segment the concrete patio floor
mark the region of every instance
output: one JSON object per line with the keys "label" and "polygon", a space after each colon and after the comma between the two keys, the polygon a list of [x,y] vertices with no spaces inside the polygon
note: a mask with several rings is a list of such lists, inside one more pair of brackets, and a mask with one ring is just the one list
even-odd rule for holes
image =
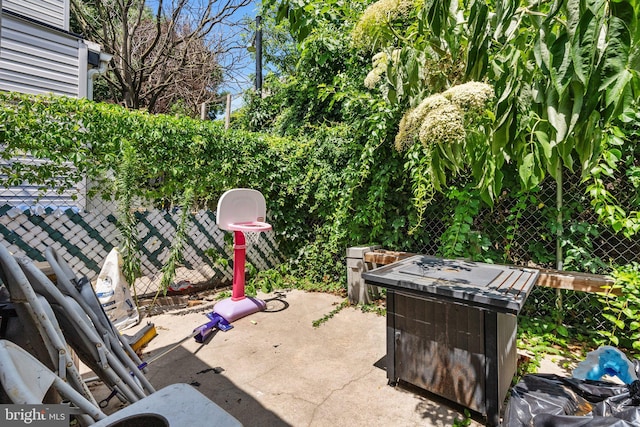
{"label": "concrete patio floor", "polygon": [[[278,301],[269,302],[267,311],[253,314],[233,323],[234,328],[227,332],[216,332],[208,342],[200,344],[188,337],[193,329],[208,321],[204,314],[212,311],[214,302],[144,318],[139,325],[123,332],[130,335],[151,321],[159,334],[143,349],[143,360],[151,360],[174,346],[173,350],[149,364],[147,377],[157,389],[175,383],[189,383],[247,426],[451,426],[456,418],[464,419],[463,409],[426,392],[406,384],[393,387],[388,385],[385,368],[386,340],[385,318],[373,313],[364,313],[357,308],[347,307],[318,327],[313,328],[313,321],[325,318],[343,299],[334,295],[293,290],[279,293]],[[93,391],[99,401],[108,394],[106,388],[96,385]],[[117,410],[120,404],[114,398],[107,412]],[[480,420],[473,420],[471,426],[482,425]],[[276,295],[260,295],[267,300]],[[546,369],[555,367],[547,362]]]}

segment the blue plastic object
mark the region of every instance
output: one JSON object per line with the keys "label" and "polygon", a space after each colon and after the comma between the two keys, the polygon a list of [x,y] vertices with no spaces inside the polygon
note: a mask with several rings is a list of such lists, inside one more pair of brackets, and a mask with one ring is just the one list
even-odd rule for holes
{"label": "blue plastic object", "polygon": [[233,327],[229,322],[220,315],[214,312],[205,314],[211,320],[205,324],[198,327],[192,331],[195,333],[194,337],[197,343],[203,343],[213,331],[216,328],[222,331],[227,331]]}
{"label": "blue plastic object", "polygon": [[633,363],[621,351],[614,347],[610,346],[603,346],[595,350],[588,353],[586,359],[578,364],[573,373],[574,378],[585,380],[599,380],[605,375],[613,376],[617,377],[626,384],[631,384],[638,379]]}

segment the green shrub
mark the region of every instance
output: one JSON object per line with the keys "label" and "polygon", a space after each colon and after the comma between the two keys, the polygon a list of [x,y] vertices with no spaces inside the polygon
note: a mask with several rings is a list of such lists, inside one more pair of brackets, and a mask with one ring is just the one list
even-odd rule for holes
{"label": "green shrub", "polygon": [[609,328],[598,332],[603,339],[601,343],[614,345],[640,353],[640,322],[639,318],[640,308],[640,263],[634,262],[627,265],[614,268],[612,274],[615,281],[610,291],[619,291],[619,296],[609,292],[601,295],[600,300],[604,306],[602,315],[608,322]]}

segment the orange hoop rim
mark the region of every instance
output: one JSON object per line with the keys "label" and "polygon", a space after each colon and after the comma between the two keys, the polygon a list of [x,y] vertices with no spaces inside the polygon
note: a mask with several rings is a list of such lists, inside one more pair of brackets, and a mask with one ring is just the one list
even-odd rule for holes
{"label": "orange hoop rim", "polygon": [[257,232],[268,231],[272,229],[271,225],[267,223],[258,221],[249,221],[251,222],[232,223],[227,225],[227,229],[231,231],[253,232]]}

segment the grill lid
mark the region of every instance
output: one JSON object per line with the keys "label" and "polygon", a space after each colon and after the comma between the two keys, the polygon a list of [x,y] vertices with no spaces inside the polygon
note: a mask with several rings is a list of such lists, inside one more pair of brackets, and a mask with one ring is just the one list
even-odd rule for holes
{"label": "grill lid", "polygon": [[484,287],[488,286],[502,273],[488,264],[477,264],[464,261],[424,257],[407,266],[400,269],[399,272],[407,274],[411,274],[422,277],[460,284],[466,284]]}
{"label": "grill lid", "polygon": [[368,284],[386,287],[397,290],[403,290],[428,296],[454,300],[468,305],[489,308],[493,310],[518,314],[537,280],[539,272],[536,270],[519,267],[479,263],[461,260],[453,260],[417,255],[362,274]]}

